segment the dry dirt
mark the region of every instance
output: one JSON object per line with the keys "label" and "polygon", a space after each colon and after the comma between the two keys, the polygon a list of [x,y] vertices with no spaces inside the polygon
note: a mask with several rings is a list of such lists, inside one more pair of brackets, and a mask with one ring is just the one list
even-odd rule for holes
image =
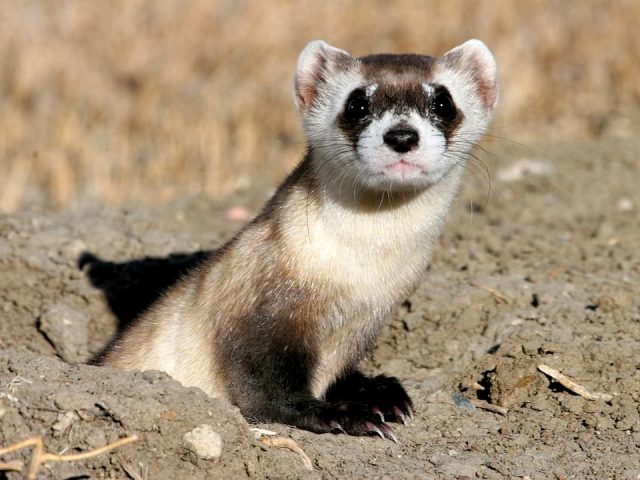
{"label": "dry dirt", "polygon": [[[487,180],[479,169],[472,167],[424,282],[396,313],[364,368],[400,377],[416,403],[416,417],[406,426],[394,425],[399,445],[383,439],[313,434],[280,425],[258,425],[295,441],[311,459],[313,471],[305,470],[301,458],[290,450],[268,446],[256,438],[237,410],[156,372],[126,373],[82,364],[98,352],[121,323],[126,323],[160,288],[189,266],[192,256],[166,256],[176,252],[188,253],[217,246],[241,225],[224,217],[228,206],[241,204],[254,211],[265,198],[262,193],[215,203],[191,197],[158,211],[134,209],[111,210],[89,205],[80,211],[52,214],[26,212],[0,218],[0,447],[34,436],[42,436],[49,452],[77,453],[94,449],[127,435],[138,434],[140,441],[84,461],[46,464],[40,471],[41,478],[421,478],[640,479],[640,223],[640,140],[629,140],[529,148],[504,143],[481,155],[491,172],[492,192],[487,202]],[[184,435],[203,423],[211,426],[222,438],[221,456],[203,460],[186,446]],[[611,399],[592,401],[573,393],[537,370],[538,363],[552,366],[589,390],[612,395]],[[27,450],[0,460],[28,460]],[[18,473],[0,474],[0,478],[22,478]],[[77,264],[85,251],[98,257],[83,256],[83,270]]]}

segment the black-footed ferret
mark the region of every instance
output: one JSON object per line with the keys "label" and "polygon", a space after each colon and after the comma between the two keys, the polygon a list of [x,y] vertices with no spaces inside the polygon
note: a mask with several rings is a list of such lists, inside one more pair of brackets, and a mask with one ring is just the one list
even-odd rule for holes
{"label": "black-footed ferret", "polygon": [[396,306],[416,289],[464,172],[466,156],[487,127],[498,96],[496,64],[488,48],[480,40],[470,40],[438,58],[412,54],[383,54],[357,58],[320,40],[309,43],[299,57],[294,85],[294,100],[301,113],[308,144],[307,154],[258,215],[230,241],[172,288],[115,340],[100,363],[126,369],[163,370],[186,386],[197,386],[209,394],[230,400],[250,420],[280,422],[317,432],[341,431],[354,435],[377,434],[395,439],[385,420],[402,421],[413,412],[411,400],[397,379],[380,375],[370,379],[357,371],[358,363],[371,348],[381,328]]}

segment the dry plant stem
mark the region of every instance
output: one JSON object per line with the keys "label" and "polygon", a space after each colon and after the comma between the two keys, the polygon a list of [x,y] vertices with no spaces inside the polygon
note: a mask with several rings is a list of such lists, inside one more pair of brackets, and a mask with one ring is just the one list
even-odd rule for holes
{"label": "dry plant stem", "polygon": [[492,294],[498,303],[506,304],[509,305],[512,303],[510,298],[506,296],[506,295],[495,289],[490,287],[476,285],[476,287],[484,290]]}
{"label": "dry plant stem", "polygon": [[34,437],[4,448],[0,450],[0,456],[1,456],[14,451],[20,450],[27,447],[36,445],[36,441],[42,443],[42,439],[39,437]]}
{"label": "dry plant stem", "polygon": [[304,451],[298,446],[296,442],[289,438],[278,436],[274,437],[269,437],[261,438],[262,442],[269,446],[288,449],[297,454],[301,459],[305,468],[310,471],[314,469],[313,468],[311,461]]}
{"label": "dry plant stem", "polygon": [[[35,480],[38,470],[43,463],[51,461],[56,462],[56,461],[65,462],[82,460],[100,455],[108,451],[138,440],[138,436],[134,435],[122,439],[95,450],[79,454],[63,455],[52,454],[44,451],[44,445],[42,437],[33,437],[0,450],[0,456],[15,451],[28,447],[33,446],[34,448],[26,477],[29,480]],[[14,461],[6,464],[0,464],[0,471],[4,470],[21,471],[23,464],[19,461]]]}
{"label": "dry plant stem", "polygon": [[595,401],[601,399],[605,401],[610,401],[613,397],[609,394],[596,392],[592,393],[584,387],[571,380],[570,378],[564,375],[557,370],[544,364],[540,364],[537,368],[542,372],[555,380],[569,390],[589,400]]}
{"label": "dry plant stem", "polygon": [[24,466],[23,462],[18,460],[17,460],[6,463],[4,463],[0,462],[0,472],[8,471],[12,471],[21,472]]}
{"label": "dry plant stem", "polygon": [[482,409],[495,413],[497,413],[504,416],[508,413],[508,409],[503,407],[491,404],[485,401],[477,400],[473,402],[476,407]]}

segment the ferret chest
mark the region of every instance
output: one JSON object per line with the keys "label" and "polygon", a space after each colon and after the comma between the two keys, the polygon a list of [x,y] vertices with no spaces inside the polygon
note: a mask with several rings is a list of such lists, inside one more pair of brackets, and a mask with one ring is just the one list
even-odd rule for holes
{"label": "ferret chest", "polygon": [[366,304],[372,310],[396,301],[398,296],[406,294],[418,281],[427,264],[434,239],[418,225],[397,217],[393,212],[374,215],[349,215],[342,211],[342,215],[331,215],[325,218],[319,215],[310,219],[309,225],[295,226],[289,230],[290,236],[285,240],[296,247],[290,250],[295,253],[291,259],[295,264],[295,268],[312,284],[329,285],[340,290],[349,301],[360,304]]}

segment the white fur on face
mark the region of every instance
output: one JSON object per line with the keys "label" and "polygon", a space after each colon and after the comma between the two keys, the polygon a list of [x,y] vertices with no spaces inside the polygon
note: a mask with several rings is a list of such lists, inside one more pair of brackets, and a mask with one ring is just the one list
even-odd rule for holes
{"label": "white fur on face", "polygon": [[[405,190],[425,187],[440,180],[454,163],[449,157],[445,157],[446,141],[442,132],[433,126],[430,120],[415,112],[400,116],[388,110],[380,119],[373,120],[360,136],[357,147],[357,151],[361,166],[360,176],[365,183],[372,188],[380,189]],[[384,141],[384,135],[391,130],[398,127],[414,129],[418,132],[420,139],[417,147],[405,153],[399,153],[390,148]]]}
{"label": "white fur on face", "polygon": [[[356,88],[364,88],[367,96],[375,96],[379,84],[368,84],[355,63],[344,70],[335,71],[326,77],[312,108],[303,112],[303,123],[319,176],[328,184],[354,190],[361,186],[371,189],[386,191],[404,191],[426,188],[441,180],[454,165],[464,162],[467,154],[487,128],[497,96],[497,85],[495,63],[489,50],[480,41],[472,40],[454,49],[436,61],[421,85],[428,96],[434,95],[436,85],[444,86],[450,93],[456,107],[464,116],[450,137],[446,138],[441,130],[435,127],[431,118],[421,116],[416,110],[394,115],[393,108],[372,121],[360,134],[355,144],[339,127],[336,120],[344,109],[349,94]],[[419,145],[408,153],[398,153],[385,144],[383,138],[388,131],[400,125],[417,130],[420,137]],[[483,98],[481,95],[478,74],[483,82]],[[492,85],[494,89],[492,98],[490,89]]]}
{"label": "white fur on face", "polygon": [[343,110],[348,97],[352,91],[362,86],[364,81],[359,73],[352,71],[348,72],[342,72],[329,78],[324,88],[319,94],[319,100],[311,111],[307,114],[303,114],[303,125],[313,156],[317,172],[324,184],[329,185],[340,183],[350,188],[356,184],[359,171],[356,167],[356,159],[352,144],[344,135],[336,124],[336,120]]}

